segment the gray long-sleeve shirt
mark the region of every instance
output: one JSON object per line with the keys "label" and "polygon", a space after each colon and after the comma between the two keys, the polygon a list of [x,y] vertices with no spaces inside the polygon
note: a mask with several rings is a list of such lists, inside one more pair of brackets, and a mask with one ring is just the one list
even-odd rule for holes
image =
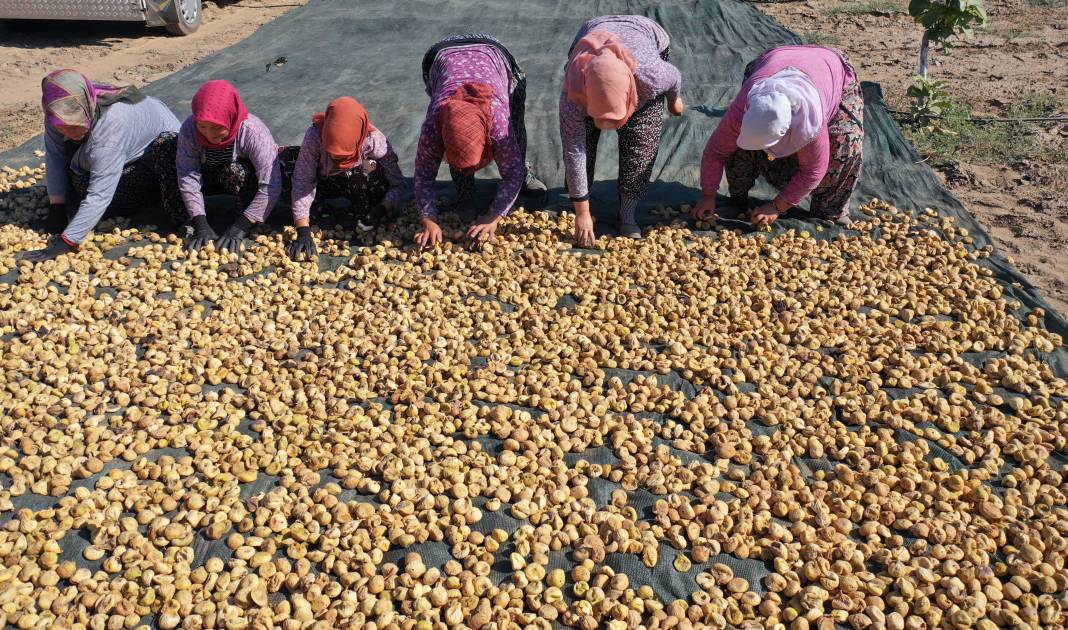
{"label": "gray long-sleeve shirt", "polygon": [[77,173],[89,173],[88,190],[77,211],[62,235],[69,243],[81,244],[101,219],[113,198],[125,165],[142,157],[146,149],[162,132],[178,132],[180,125],[173,113],[160,100],[146,96],[142,101],[135,103],[120,101],[106,108],[95,122],[89,135],[68,163],[64,136],[46,124],[45,142],[46,152],[46,188],[50,196],[66,198],[68,181],[68,166]]}

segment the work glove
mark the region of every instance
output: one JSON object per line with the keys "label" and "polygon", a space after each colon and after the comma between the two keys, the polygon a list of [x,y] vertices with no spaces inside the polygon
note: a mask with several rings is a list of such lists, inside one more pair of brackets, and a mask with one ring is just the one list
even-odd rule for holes
{"label": "work glove", "polygon": [[66,202],[62,203],[50,203],[48,216],[45,222],[45,230],[51,234],[59,234],[65,228],[69,221]]}
{"label": "work glove", "polygon": [[244,247],[244,239],[248,234],[253,224],[243,213],[234,222],[226,232],[217,240],[216,247],[220,252],[227,251],[240,255]]}
{"label": "work glove", "polygon": [[212,229],[208,223],[205,215],[200,215],[193,218],[192,223],[194,231],[192,235],[187,241],[185,247],[187,251],[197,251],[218,238],[217,234]]}
{"label": "work glove", "polygon": [[286,251],[291,259],[298,262],[312,260],[317,254],[315,242],[312,233],[311,225],[302,227],[297,227],[297,236],[295,240],[288,245]]}
{"label": "work glove", "polygon": [[78,248],[67,243],[60,235],[52,239],[47,246],[43,249],[26,252],[20,256],[20,261],[41,262],[55,259],[62,255],[73,251]]}

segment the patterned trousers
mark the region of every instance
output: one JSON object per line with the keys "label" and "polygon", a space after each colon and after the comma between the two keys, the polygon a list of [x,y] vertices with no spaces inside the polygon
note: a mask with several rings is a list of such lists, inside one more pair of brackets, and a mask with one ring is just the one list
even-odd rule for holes
{"label": "patterned trousers", "polygon": [[[132,216],[145,207],[146,203],[159,202],[165,215],[177,226],[189,220],[177,186],[176,155],[176,133],[164,131],[146,149],[142,157],[125,165],[111,203],[103,216]],[[75,209],[88,193],[91,174],[77,172],[71,169],[68,173],[68,207]]]}
{"label": "patterned trousers", "polygon": [[[619,162],[617,188],[620,199],[629,199],[635,202],[644,197],[649,185],[653,167],[658,154],[662,134],[665,106],[665,100],[662,96],[650,100],[633,114],[625,125],[617,129]],[[586,157],[587,180],[591,189],[593,184],[597,149],[601,132],[591,116],[585,119],[586,137]],[[660,55],[664,61],[669,61],[669,50],[665,49]]]}
{"label": "patterned trousers", "polygon": [[[369,217],[373,209],[380,205],[389,190],[390,185],[381,168],[377,168],[367,175],[359,169],[355,169],[350,173],[341,173],[325,177],[320,176],[317,183],[316,192],[310,211],[310,219],[315,222],[321,214],[327,199],[348,199],[351,205],[350,212],[358,219]],[[291,199],[293,174],[300,150],[299,146],[284,147],[279,156],[283,185],[283,195]]]}

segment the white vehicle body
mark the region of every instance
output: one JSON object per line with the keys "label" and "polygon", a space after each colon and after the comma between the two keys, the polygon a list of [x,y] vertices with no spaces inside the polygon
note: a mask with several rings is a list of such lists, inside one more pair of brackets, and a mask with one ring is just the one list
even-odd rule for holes
{"label": "white vehicle body", "polygon": [[174,34],[188,34],[196,30],[201,20],[201,0],[0,0],[0,19],[53,20],[105,20],[142,22],[150,26],[164,26]]}

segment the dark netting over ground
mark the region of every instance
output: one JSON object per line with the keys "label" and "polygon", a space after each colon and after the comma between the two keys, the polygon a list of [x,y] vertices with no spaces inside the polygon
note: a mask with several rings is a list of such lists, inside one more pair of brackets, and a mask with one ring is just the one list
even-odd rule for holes
{"label": "dark netting over ground", "polygon": [[[547,620],[580,627],[699,626],[999,627],[1064,626],[1066,531],[1066,325],[991,247],[987,235],[911,151],[868,84],[866,168],[857,200],[882,199],[865,207],[852,231],[791,216],[763,235],[727,218],[712,232],[695,232],[670,208],[695,200],[701,148],[737,87],[745,64],[766,48],[798,39],[746,4],[733,2],[401,3],[312,0],[233,47],[148,88],[183,115],[200,80],[229,77],[284,144],[299,141],[311,114],[337,94],[356,94],[393,141],[409,175],[426,99],[417,68],[425,48],[445,34],[483,30],[506,42],[529,75],[527,123],[532,159],[549,184],[562,182],[555,108],[565,52],[581,21],[598,13],[644,13],[665,24],[685,79],[686,117],[669,120],[642,221],[657,226],[643,242],[611,240],[598,252],[571,249],[569,215],[521,212],[504,224],[500,241],[477,255],[452,247],[421,255],[400,244],[415,228],[411,210],[394,227],[351,244],[346,230],[324,230],[318,266],[285,261],[281,235],[263,231],[242,260],[181,253],[177,239],[109,220],[79,254],[35,269],[14,265],[14,255],[39,243],[40,191],[7,193],[0,236],[0,524],[0,618],[24,628],[92,624],[229,627],[289,619],[292,626],[502,627]],[[614,210],[613,143],[603,142],[595,199],[604,219]],[[30,144],[0,160],[17,165],[34,147]]]}

